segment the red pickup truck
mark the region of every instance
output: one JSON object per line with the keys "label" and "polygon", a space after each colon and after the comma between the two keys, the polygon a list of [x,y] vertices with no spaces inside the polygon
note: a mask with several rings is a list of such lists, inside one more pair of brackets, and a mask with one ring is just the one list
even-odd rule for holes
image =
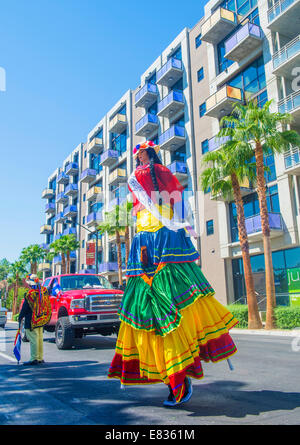
{"label": "red pickup truck", "polygon": [[[67,275],[59,275],[48,278],[43,282],[43,286],[47,288],[49,292],[51,302],[52,312],[51,320],[44,328],[46,331],[55,332],[55,341],[58,349],[68,349],[72,347],[75,338],[81,338],[86,335],[93,334],[111,335],[118,332],[120,324],[118,313],[118,309],[123,295],[123,291],[116,289],[110,284],[108,280],[100,275],[86,274],[69,274]],[[57,296],[52,287],[58,282],[61,289]]]}

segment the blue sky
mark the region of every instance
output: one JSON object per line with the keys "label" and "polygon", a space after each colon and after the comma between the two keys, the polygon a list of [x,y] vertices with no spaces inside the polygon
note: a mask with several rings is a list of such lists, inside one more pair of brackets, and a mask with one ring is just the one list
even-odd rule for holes
{"label": "blue sky", "polygon": [[184,2],[177,0],[153,0],[149,3],[134,0],[107,2],[100,0],[15,0],[2,3],[0,19],[0,66],[6,70],[6,91],[0,93],[0,259],[5,257],[11,262],[18,258],[22,248],[30,244],[43,242],[45,238],[40,235],[40,227],[45,221],[44,210],[45,202],[41,198],[41,192],[47,185],[47,178],[52,172],[80,142],[85,141],[89,131],[129,88],[135,89],[139,83],[140,76],[184,27],[192,28],[202,16],[205,0],[191,0]]}

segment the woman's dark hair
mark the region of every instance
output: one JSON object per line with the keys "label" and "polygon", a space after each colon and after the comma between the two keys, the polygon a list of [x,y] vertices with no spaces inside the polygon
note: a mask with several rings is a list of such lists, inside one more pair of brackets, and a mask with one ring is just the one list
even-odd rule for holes
{"label": "woman's dark hair", "polygon": [[[149,147],[147,150],[147,153],[149,157],[150,165],[149,165],[151,177],[154,187],[155,191],[159,192],[159,189],[156,177],[155,171],[154,164],[162,164],[162,163],[156,152],[153,147]],[[140,162],[138,158],[137,159],[136,166],[137,168],[140,164]]]}

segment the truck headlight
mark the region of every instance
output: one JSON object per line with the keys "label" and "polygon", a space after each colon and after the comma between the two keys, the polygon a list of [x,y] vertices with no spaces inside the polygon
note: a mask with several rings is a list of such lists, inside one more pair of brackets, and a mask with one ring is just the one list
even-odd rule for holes
{"label": "truck headlight", "polygon": [[84,308],[84,299],[75,299],[71,301],[70,308],[73,309],[80,309]]}

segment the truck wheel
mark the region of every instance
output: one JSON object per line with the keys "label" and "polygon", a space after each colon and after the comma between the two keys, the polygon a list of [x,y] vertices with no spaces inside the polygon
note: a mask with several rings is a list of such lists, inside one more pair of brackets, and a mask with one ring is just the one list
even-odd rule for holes
{"label": "truck wheel", "polygon": [[26,320],[22,319],[20,327],[20,330],[21,338],[23,342],[29,342],[28,337],[27,339],[24,323],[25,325],[25,321]]}
{"label": "truck wheel", "polygon": [[72,347],[74,338],[74,332],[68,317],[62,317],[58,319],[55,330],[55,341],[58,349],[69,349]]}

